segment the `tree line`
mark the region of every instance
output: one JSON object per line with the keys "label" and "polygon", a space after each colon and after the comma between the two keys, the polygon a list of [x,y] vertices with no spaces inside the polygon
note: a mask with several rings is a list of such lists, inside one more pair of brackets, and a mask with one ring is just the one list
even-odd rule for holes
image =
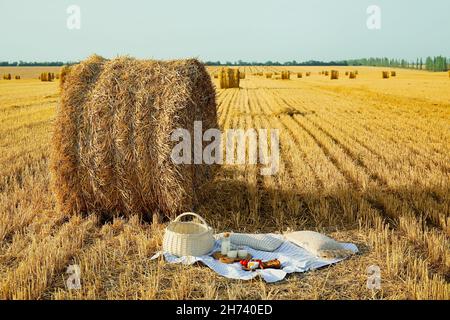
{"label": "tree line", "polygon": [[399,59],[377,58],[370,58],[347,60],[348,65],[355,66],[366,66],[389,67],[404,68],[422,70],[426,70],[436,72],[441,72],[449,70],[449,66],[450,60],[445,57],[441,56],[434,57],[427,57],[424,64],[423,58],[418,58],[414,61],[409,61],[405,59]]}
{"label": "tree line", "polygon": [[69,65],[77,63],[78,62],[64,62],[60,61],[40,62],[32,62],[18,61],[12,62],[4,61],[0,61],[0,66],[12,67],[21,66],[58,66]]}
{"label": "tree line", "polygon": [[352,59],[339,61],[332,61],[328,62],[312,60],[304,62],[298,62],[295,60],[281,63],[277,61],[257,62],[254,61],[250,62],[239,60],[235,62],[227,61],[223,63],[220,61],[208,61],[204,64],[211,66],[363,66],[386,67],[405,68],[421,70],[425,70],[437,72],[448,71],[450,60],[442,56],[437,56],[435,57],[427,57],[424,63],[423,58],[418,58],[414,61],[409,61],[405,59],[373,58]]}
{"label": "tree line", "polygon": [[[303,62],[299,62],[295,60],[285,62],[273,61],[270,60],[265,62],[251,61],[252,62],[240,60],[234,62],[228,61],[222,63],[221,61],[206,61],[205,64],[209,66],[365,66],[386,67],[405,68],[421,70],[426,70],[436,72],[448,71],[449,67],[450,59],[443,56],[437,56],[433,57],[427,57],[424,62],[423,58],[418,58],[414,61],[409,61],[405,59],[373,58],[352,59],[337,61],[323,61],[311,60]],[[74,64],[78,62],[64,62],[60,61],[42,62],[30,62],[20,61],[16,62],[0,61],[0,66],[61,66]]]}

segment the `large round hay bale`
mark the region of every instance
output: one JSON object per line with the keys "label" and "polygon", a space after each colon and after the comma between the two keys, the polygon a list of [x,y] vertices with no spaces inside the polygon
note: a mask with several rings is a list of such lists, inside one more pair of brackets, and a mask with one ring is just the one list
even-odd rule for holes
{"label": "large round hay bale", "polygon": [[194,140],[194,120],[202,121],[203,132],[210,128],[217,128],[215,92],[211,79],[204,66],[195,59],[165,62],[161,61],[139,60],[125,57],[108,60],[98,56],[93,56],[79,64],[72,66],[62,82],[61,102],[55,121],[51,167],[53,184],[59,210],[68,213],[97,213],[109,216],[120,214],[127,216],[134,214],[149,217],[156,213],[172,216],[182,211],[191,210],[195,204],[199,187],[212,177],[212,166],[200,164],[175,164],[171,159],[172,147],[180,142],[171,140],[172,131],[179,128],[188,130]]}

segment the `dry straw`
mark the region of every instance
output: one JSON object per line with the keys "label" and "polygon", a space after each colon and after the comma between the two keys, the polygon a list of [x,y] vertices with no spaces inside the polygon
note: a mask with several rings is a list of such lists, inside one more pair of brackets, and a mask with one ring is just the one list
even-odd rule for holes
{"label": "dry straw", "polygon": [[272,78],[273,74],[271,73],[267,73],[266,72],[265,77],[269,79]]}
{"label": "dry straw", "polygon": [[302,78],[303,76],[304,75],[300,72],[298,73],[297,74],[297,78]]}
{"label": "dry straw", "polygon": [[160,61],[140,60],[124,57],[108,60],[98,56],[93,56],[85,61],[71,67],[62,84],[61,101],[55,120],[51,157],[52,182],[59,210],[68,213],[96,213],[108,217],[120,214],[127,216],[137,214],[143,217],[149,217],[156,213],[172,217],[179,212],[191,210],[198,198],[198,191],[201,185],[212,177],[212,167],[208,165],[176,165],[171,159],[172,149],[179,141],[171,142],[171,134],[178,128],[186,129],[193,136],[194,120],[202,121],[202,129],[217,128],[215,92],[211,79],[203,64],[194,59],[164,62]]}
{"label": "dry straw", "polygon": [[16,75],[15,78],[16,80],[20,80],[21,78],[21,76],[20,75]]}
{"label": "dry straw", "polygon": [[382,74],[382,78],[385,79],[389,79],[389,72],[387,71],[383,71]]}
{"label": "dry straw", "polygon": [[349,75],[349,79],[356,79],[356,73],[354,72],[350,72]]}
{"label": "dry straw", "polygon": [[4,80],[11,80],[12,78],[11,74],[9,72],[8,74],[4,74],[3,77]]}
{"label": "dry straw", "polygon": [[309,77],[311,74],[311,72],[306,72],[306,77]]}
{"label": "dry straw", "polygon": [[331,73],[331,77],[330,75],[331,80],[335,80],[339,79],[339,71],[335,70],[332,70]]}
{"label": "dry straw", "polygon": [[239,78],[241,79],[245,79],[246,75],[245,72],[240,72],[239,70]]}
{"label": "dry straw", "polygon": [[327,76],[329,76],[329,71],[324,71],[324,75]]}
{"label": "dry straw", "polygon": [[397,76],[396,71],[391,71],[390,75],[392,76],[390,77],[396,77]]}

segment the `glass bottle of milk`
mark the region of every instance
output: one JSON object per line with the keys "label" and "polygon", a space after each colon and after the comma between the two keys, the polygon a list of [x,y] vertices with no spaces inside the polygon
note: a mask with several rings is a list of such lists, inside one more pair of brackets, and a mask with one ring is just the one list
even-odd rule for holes
{"label": "glass bottle of milk", "polygon": [[231,247],[230,237],[230,233],[229,232],[225,232],[223,235],[221,242],[221,254],[223,255],[227,255],[228,251],[230,251]]}

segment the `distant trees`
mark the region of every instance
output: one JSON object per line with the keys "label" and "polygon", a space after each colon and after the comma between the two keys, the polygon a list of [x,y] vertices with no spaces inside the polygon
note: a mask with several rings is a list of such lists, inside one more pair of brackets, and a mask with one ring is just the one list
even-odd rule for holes
{"label": "distant trees", "polygon": [[239,60],[234,62],[227,61],[223,63],[219,61],[206,61],[205,64],[209,66],[346,66],[348,65],[347,61],[332,61],[328,62],[312,60],[304,62],[298,62],[294,60],[281,63],[282,62],[274,61],[259,62],[253,61],[251,62]]}
{"label": "distant trees", "polygon": [[438,72],[447,71],[448,69],[448,59],[442,56],[438,56],[433,58],[429,56],[426,60],[426,69],[429,71]]}
{"label": "distant trees", "polygon": [[427,57],[424,66],[422,58],[417,58],[415,62],[413,61],[409,62],[404,59],[398,59],[378,58],[368,58],[360,59],[348,60],[348,65],[356,66],[360,65],[361,66],[391,67],[402,68],[408,68],[421,70],[425,69],[429,71],[438,72],[447,71],[450,60],[445,57],[441,56],[435,57]]}
{"label": "distant trees", "polygon": [[63,62],[59,61],[49,62],[30,62],[18,61],[12,62],[4,61],[0,61],[0,66],[9,66],[7,67],[16,66],[57,66],[70,65],[75,63],[77,62]]}
{"label": "distant trees", "polygon": [[[374,58],[376,57],[367,58],[325,62],[323,61],[311,60],[303,62],[298,62],[295,60],[284,62],[272,61],[270,60],[265,62],[247,61],[240,60],[233,62],[227,61],[223,63],[220,61],[206,61],[205,64],[212,66],[220,66],[225,65],[238,66],[367,66],[384,67],[407,68],[421,70],[425,69],[429,71],[440,72],[449,70],[450,59],[442,56],[437,56],[435,57],[427,57],[424,64],[423,62],[423,58],[417,58],[416,61],[409,61],[405,59],[390,59],[386,57],[382,58]],[[71,65],[78,62],[63,62],[59,61],[49,62],[23,62],[25,61],[14,62],[0,61],[0,66],[56,66]]]}

